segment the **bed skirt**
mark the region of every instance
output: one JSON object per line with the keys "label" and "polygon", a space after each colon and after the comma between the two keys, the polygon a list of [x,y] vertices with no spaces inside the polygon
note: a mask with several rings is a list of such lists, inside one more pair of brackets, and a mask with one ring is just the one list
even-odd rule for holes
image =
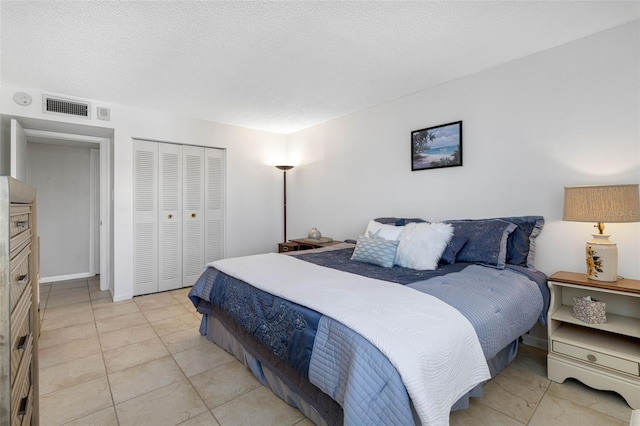
{"label": "bed skirt", "polygon": [[[245,333],[222,315],[217,314],[214,307],[214,311],[208,315],[203,315],[201,331],[207,338],[221,348],[233,355],[249,369],[260,383],[268,387],[279,397],[290,405],[297,408],[308,418],[317,425],[343,425],[343,412],[339,404],[321,391],[307,380],[301,377],[290,367],[268,351],[250,335]],[[502,350],[492,359],[488,361],[491,377],[495,377],[516,358],[518,347],[518,339]],[[468,408],[470,398],[483,396],[481,383],[454,404],[452,411]],[[420,426],[420,421],[412,407],[415,424]]]}

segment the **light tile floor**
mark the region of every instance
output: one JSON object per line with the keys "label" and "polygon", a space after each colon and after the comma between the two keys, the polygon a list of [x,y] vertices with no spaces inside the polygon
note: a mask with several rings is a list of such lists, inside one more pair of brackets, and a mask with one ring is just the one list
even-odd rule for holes
{"label": "light tile floor", "polygon": [[[108,293],[100,291],[97,279],[84,279],[41,285],[40,385],[40,417],[42,425],[264,425],[305,426],[313,424],[296,409],[289,406],[256,381],[246,368],[231,356],[198,334],[199,317],[187,297],[188,289],[138,297],[128,301],[113,303]],[[632,409],[615,393],[595,391],[572,379],[560,385],[546,380],[545,351],[523,346],[515,362],[485,386],[486,395],[472,401],[470,409],[454,412],[450,419],[451,425],[600,425],[628,425]]]}

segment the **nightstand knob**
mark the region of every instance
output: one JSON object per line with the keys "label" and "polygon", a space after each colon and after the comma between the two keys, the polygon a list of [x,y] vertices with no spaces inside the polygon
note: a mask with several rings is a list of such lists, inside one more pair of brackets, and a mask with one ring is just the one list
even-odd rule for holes
{"label": "nightstand knob", "polygon": [[587,360],[591,362],[596,362],[597,360],[596,356],[595,356],[591,354],[590,354],[588,355],[587,356]]}

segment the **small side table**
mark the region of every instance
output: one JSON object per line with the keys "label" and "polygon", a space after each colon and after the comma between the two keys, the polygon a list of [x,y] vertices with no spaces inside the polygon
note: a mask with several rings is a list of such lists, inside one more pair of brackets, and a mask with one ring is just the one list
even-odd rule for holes
{"label": "small side table", "polygon": [[282,242],[278,244],[278,252],[280,253],[293,251],[306,250],[330,246],[341,243],[341,241],[329,240],[316,240],[305,238],[300,238],[298,239],[293,239],[286,242]]}
{"label": "small side table", "polygon": [[[621,395],[633,409],[640,409],[640,280],[620,279],[613,283],[589,280],[585,274],[566,272],[558,272],[549,277],[548,284],[551,294],[550,306],[548,313],[548,334],[549,350],[547,360],[548,379],[561,383],[567,378],[572,377],[595,389],[615,391]],[[592,298],[606,303],[606,323],[586,323],[573,316],[573,298],[591,296]]]}
{"label": "small side table", "polygon": [[289,241],[298,244],[298,250],[303,250],[319,248],[330,246],[341,243],[341,241],[327,240],[326,238],[323,242],[323,239],[317,240],[306,238],[299,239],[293,239]]}

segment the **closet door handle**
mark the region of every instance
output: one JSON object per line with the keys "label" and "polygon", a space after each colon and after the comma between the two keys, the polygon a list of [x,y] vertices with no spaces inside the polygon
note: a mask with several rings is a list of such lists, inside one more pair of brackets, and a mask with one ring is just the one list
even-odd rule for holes
{"label": "closet door handle", "polygon": [[191,216],[192,218],[196,218],[196,213],[192,213]]}
{"label": "closet door handle", "polygon": [[172,219],[173,217],[172,213],[171,215],[170,213],[168,216],[169,219]]}
{"label": "closet door handle", "polygon": [[28,275],[25,274],[20,276],[17,281],[18,284],[23,285],[27,283],[28,279]]}

